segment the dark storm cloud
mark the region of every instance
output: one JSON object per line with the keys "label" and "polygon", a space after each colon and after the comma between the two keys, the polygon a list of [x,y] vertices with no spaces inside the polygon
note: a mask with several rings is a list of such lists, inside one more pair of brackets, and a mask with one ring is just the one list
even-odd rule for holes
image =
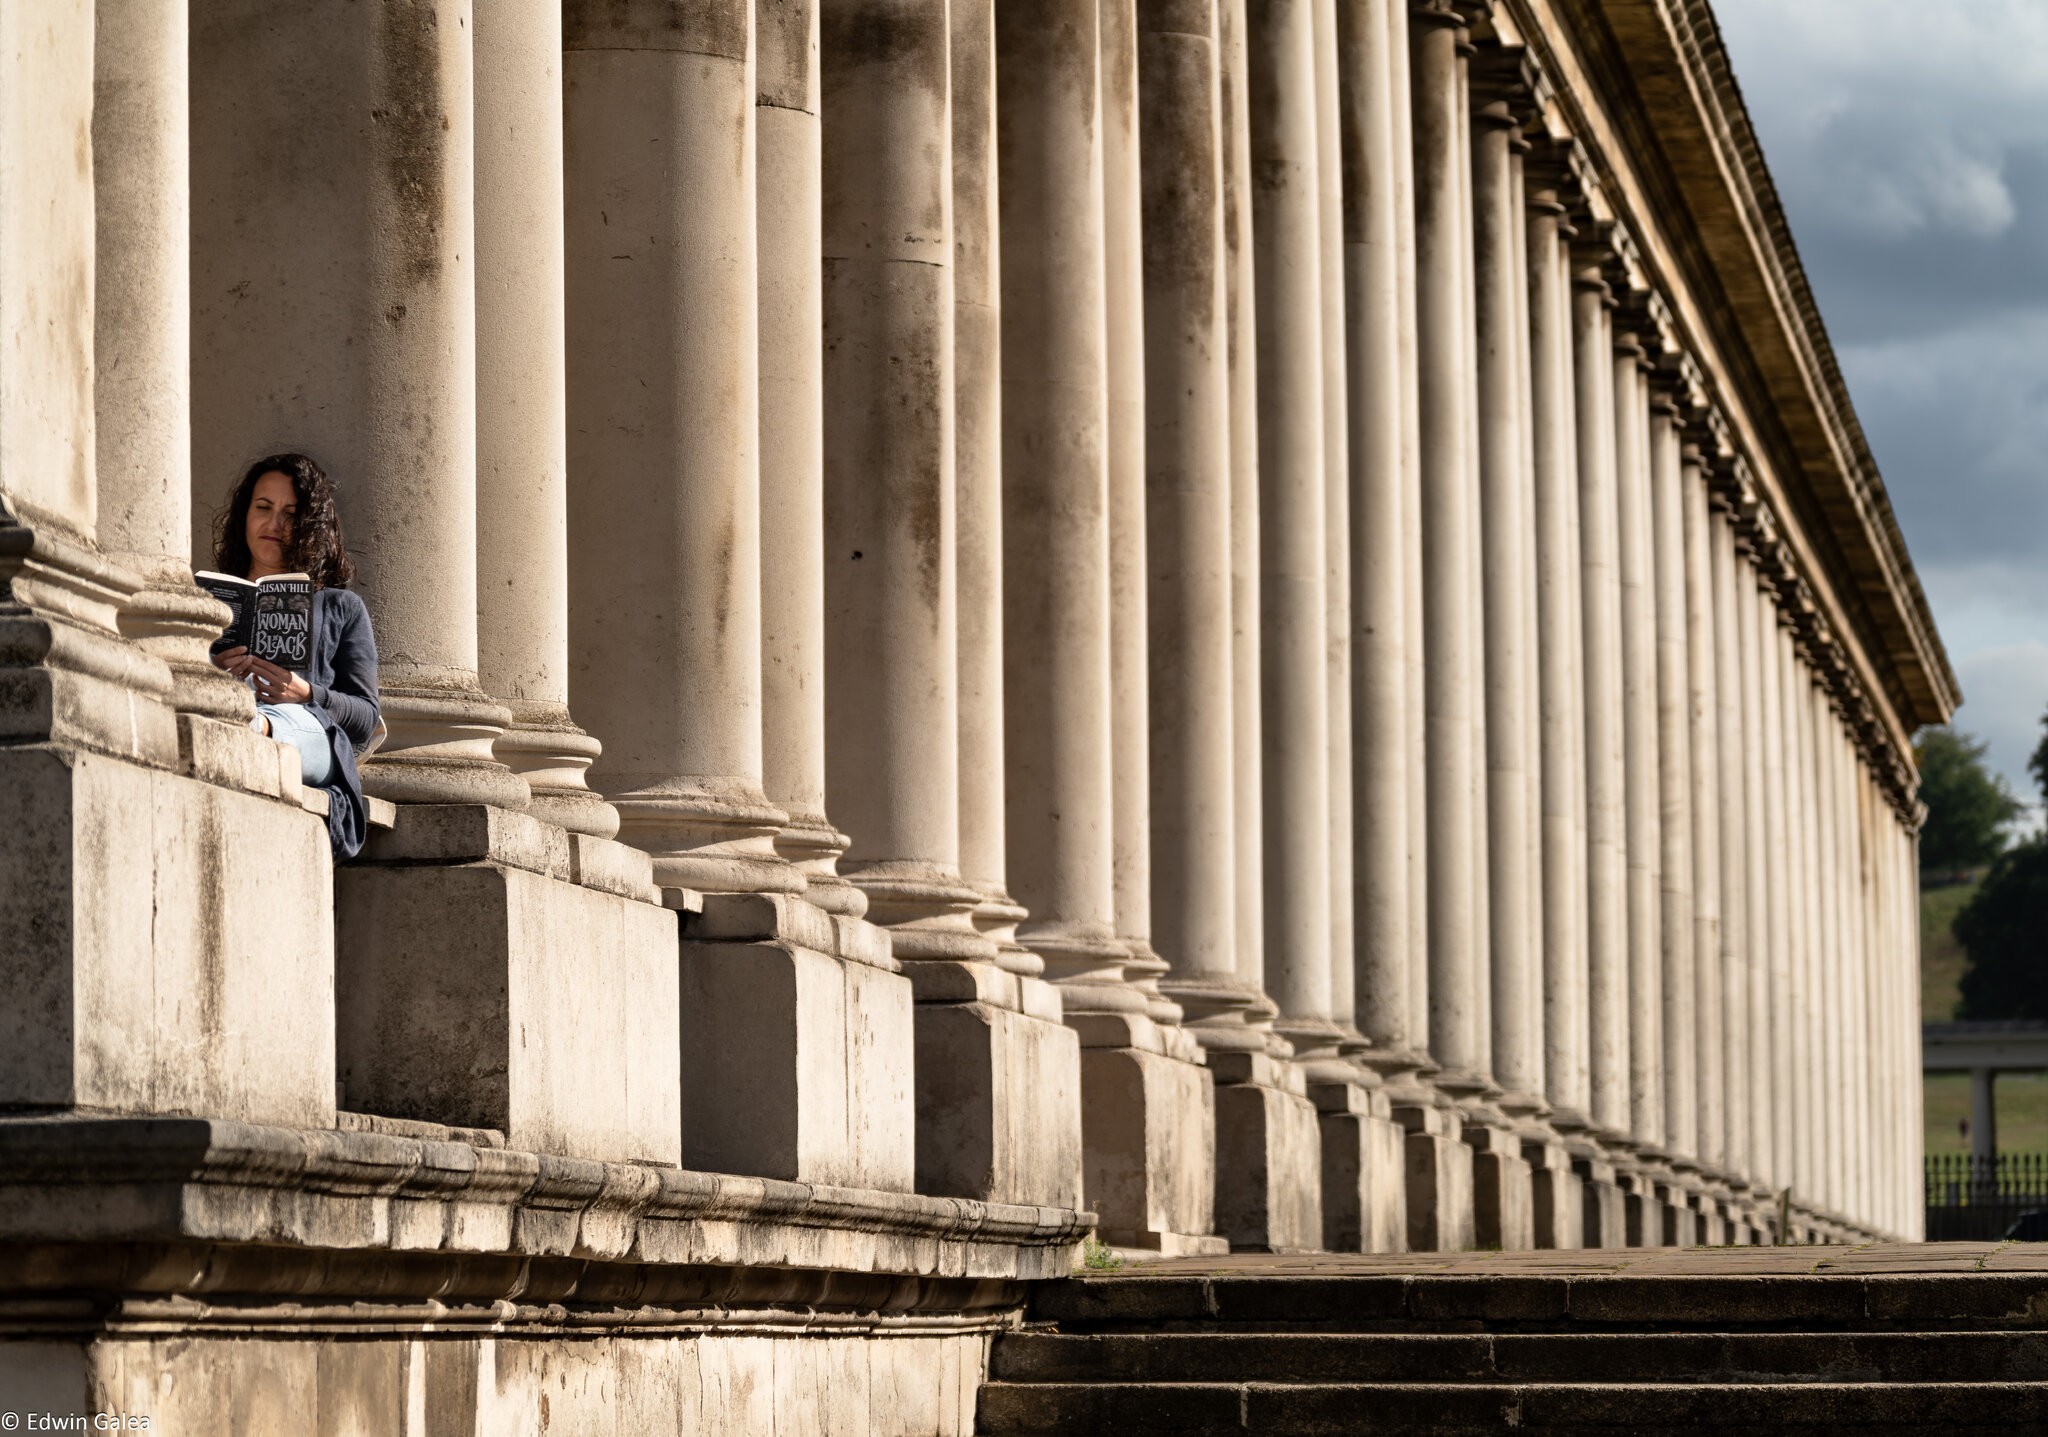
{"label": "dark storm cloud", "polygon": [[1957,721],[1990,739],[1997,764],[2018,782],[2048,696],[2048,4],[2041,0],[1796,0],[1715,0],[1733,63],[1863,423],[1970,702]]}

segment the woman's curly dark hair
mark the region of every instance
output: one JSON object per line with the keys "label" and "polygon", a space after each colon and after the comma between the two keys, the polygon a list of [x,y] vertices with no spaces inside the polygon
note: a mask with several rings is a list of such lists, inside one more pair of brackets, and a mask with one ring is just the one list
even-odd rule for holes
{"label": "woman's curly dark hair", "polygon": [[346,588],[355,576],[354,566],[347,553],[332,480],[314,460],[304,454],[286,453],[262,458],[248,468],[233,492],[225,509],[215,517],[215,565],[224,574],[246,575],[253,561],[245,528],[255,486],[265,474],[280,473],[289,479],[295,491],[296,505],[286,560],[288,569],[308,574],[319,588]]}

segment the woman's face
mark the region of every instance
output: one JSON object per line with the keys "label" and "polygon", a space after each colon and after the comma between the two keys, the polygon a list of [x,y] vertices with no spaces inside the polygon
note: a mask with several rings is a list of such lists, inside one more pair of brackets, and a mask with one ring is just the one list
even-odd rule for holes
{"label": "woman's face", "polygon": [[284,572],[292,536],[296,507],[296,495],[290,478],[278,471],[261,475],[254,486],[246,521],[246,537],[254,568],[268,572]]}

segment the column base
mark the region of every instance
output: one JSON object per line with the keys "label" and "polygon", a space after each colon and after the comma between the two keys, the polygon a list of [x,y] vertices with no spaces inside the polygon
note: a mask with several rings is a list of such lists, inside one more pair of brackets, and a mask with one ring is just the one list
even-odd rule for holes
{"label": "column base", "polygon": [[364,792],[396,803],[447,806],[477,805],[522,812],[529,807],[531,795],[525,780],[512,772],[495,754],[495,742],[513,721],[510,711],[483,693],[471,676],[411,685],[387,669],[380,684],[381,712],[389,733],[380,748],[360,766]]}
{"label": "column base", "polygon": [[1216,1051],[1208,1055],[1216,1081],[1216,1225],[1235,1251],[1300,1252],[1321,1250],[1322,1235],[1320,1139],[1315,1108],[1308,1102],[1301,1072],[1293,1063],[1261,1053]]}
{"label": "column base", "polygon": [[1323,1245],[1329,1251],[1382,1253],[1407,1251],[1407,1212],[1403,1129],[1392,1118],[1384,1090],[1361,1081],[1310,1085],[1306,1093],[1317,1109],[1321,1153]]}
{"label": "column base", "polygon": [[1397,1100],[1391,1114],[1404,1131],[1404,1159],[1409,1251],[1462,1251],[1471,1249],[1475,1243],[1473,1149],[1462,1140],[1462,1122],[1454,1110],[1434,1102],[1404,1104]]}
{"label": "column base", "polygon": [[1546,1130],[1522,1135],[1522,1154],[1530,1166],[1534,1247],[1540,1249],[1559,1250],[1578,1249],[1583,1245],[1585,1231],[1583,1179],[1573,1169],[1571,1156],[1564,1142]]}
{"label": "column base", "polygon": [[1044,981],[977,964],[1012,986],[1029,988],[1019,1003],[918,1001],[915,1005],[916,1192],[1004,1203],[1075,1209],[1082,1206],[1082,1067],[1077,1035],[1060,1021],[1057,991]]}
{"label": "column base", "polygon": [[685,919],[682,934],[682,1045],[684,1166],[783,1180],[909,1193],[916,1181],[915,1026],[912,983],[893,957],[888,933],[863,920],[832,915],[794,894],[706,894],[701,912]]}
{"label": "column base", "polygon": [[1212,1078],[1200,1050],[1183,1030],[1159,1027],[1143,1014],[1069,1013],[1065,1019],[1080,1041],[1084,1203],[1097,1214],[1099,1238],[1106,1244],[1162,1256],[1219,1254],[1228,1250],[1227,1240],[1216,1234],[1214,1176],[1218,1155],[1217,1112]]}
{"label": "column base", "polygon": [[[198,1115],[234,1121],[332,1127],[334,1117],[333,873],[325,825],[297,805],[296,767],[289,799],[256,796],[157,769],[47,743],[0,747],[0,792],[7,795],[8,820],[0,834],[0,901],[8,937],[0,952],[0,989],[9,995],[0,1052],[0,1108],[90,1109],[101,1113]],[[276,787],[279,746],[260,740]]]}
{"label": "column base", "polygon": [[602,796],[588,788],[587,769],[601,754],[601,744],[573,722],[565,705],[513,701],[507,704],[513,723],[495,738],[492,750],[500,762],[527,784],[530,795],[529,813],[563,829],[608,839],[618,834],[620,816]]}
{"label": "column base", "polygon": [[1466,1123],[1462,1136],[1473,1152],[1474,1244],[1480,1249],[1510,1251],[1528,1250],[1536,1246],[1533,1186],[1530,1164],[1522,1154],[1519,1136],[1507,1127]]}
{"label": "column base", "polygon": [[360,861],[336,871],[337,1083],[345,1108],[378,1116],[498,1131],[510,1147],[571,1157],[676,1164],[682,1161],[675,914],[659,905],[645,855],[511,811],[480,805],[400,806],[393,830],[372,834]]}

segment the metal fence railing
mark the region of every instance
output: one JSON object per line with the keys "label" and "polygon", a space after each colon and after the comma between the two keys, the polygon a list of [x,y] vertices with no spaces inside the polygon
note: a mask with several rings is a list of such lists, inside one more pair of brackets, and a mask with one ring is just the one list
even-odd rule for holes
{"label": "metal fence railing", "polygon": [[1988,1158],[1972,1154],[1933,1154],[1926,1157],[1926,1216],[1928,1241],[1999,1239],[2024,1212],[2048,1208],[2048,1153],[1999,1153]]}

